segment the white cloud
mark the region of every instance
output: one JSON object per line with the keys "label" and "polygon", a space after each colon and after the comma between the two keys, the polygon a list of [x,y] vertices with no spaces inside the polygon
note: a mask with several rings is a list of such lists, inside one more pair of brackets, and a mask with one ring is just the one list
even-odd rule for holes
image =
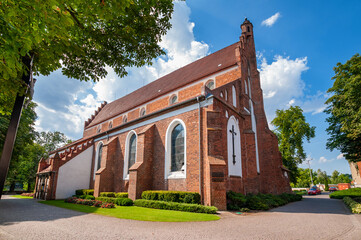
{"label": "white cloud", "polygon": [[321,156],[319,160],[320,163],[327,163],[325,162],[330,161],[325,158],[326,157]]}
{"label": "white cloud", "polygon": [[270,27],[278,20],[281,15],[278,11],[277,13],[267,19],[266,18],[263,22],[262,20],[261,26],[262,25]]}
{"label": "white cloud", "polygon": [[63,132],[69,137],[75,139],[80,138],[83,131],[83,125],[85,120],[91,116],[100,104],[104,101],[110,102],[125,95],[154,80],[202,57],[206,56],[209,51],[209,46],[203,42],[196,41],[193,33],[194,23],[190,21],[190,9],[185,2],[174,2],[174,12],[171,21],[172,27],[163,38],[159,44],[165,51],[168,54],[154,60],[152,66],[144,66],[140,68],[127,68],[128,76],[124,78],[120,79],[111,68],[107,68],[108,76],[96,83],[84,82],[67,78],[58,71],[47,77],[40,76],[37,81],[34,99],[39,105],[36,110],[38,117],[35,128],[39,131],[53,131],[57,130]]}
{"label": "white cloud", "polygon": [[339,160],[344,158],[344,157],[342,153],[338,155],[337,158]]}
{"label": "white cloud", "polygon": [[336,159],[327,159],[326,157],[322,156],[321,156],[319,160],[319,163],[325,163],[334,161]]}
{"label": "white cloud", "polygon": [[268,64],[265,58],[262,59],[259,71],[260,71],[261,85],[263,92],[265,109],[268,120],[270,121],[274,118],[276,109],[283,109],[287,108],[291,105],[297,105],[298,103],[297,99],[301,98],[304,94],[305,84],[301,78],[301,74],[308,69],[307,62],[307,57],[299,58],[293,60],[288,57],[276,56],[271,64]]}

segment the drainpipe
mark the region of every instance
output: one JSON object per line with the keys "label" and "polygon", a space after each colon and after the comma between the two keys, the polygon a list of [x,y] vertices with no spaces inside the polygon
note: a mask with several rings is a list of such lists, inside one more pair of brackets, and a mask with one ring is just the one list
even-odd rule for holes
{"label": "drainpipe", "polygon": [[201,128],[201,112],[200,97],[197,97],[198,106],[198,110],[199,132],[199,190],[201,197],[201,203],[204,203],[202,188],[202,156],[201,152],[202,148],[202,144],[201,135],[202,137]]}

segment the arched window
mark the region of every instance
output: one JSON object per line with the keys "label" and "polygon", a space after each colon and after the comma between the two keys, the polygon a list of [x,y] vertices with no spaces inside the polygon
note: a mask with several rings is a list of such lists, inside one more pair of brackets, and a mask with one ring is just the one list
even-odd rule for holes
{"label": "arched window", "polygon": [[237,106],[236,91],[234,86],[232,86],[232,94],[233,106],[236,107],[237,107]]}
{"label": "arched window", "polygon": [[137,136],[135,132],[133,131],[131,131],[128,135],[126,139],[126,151],[124,161],[124,169],[123,173],[124,179],[129,179],[129,171],[130,167],[132,167],[136,161],[137,140]]}
{"label": "arched window", "polygon": [[165,178],[186,178],[186,132],[185,125],[182,121],[177,119],[172,121],[167,130],[166,137],[165,161]]}
{"label": "arched window", "polygon": [[228,93],[226,89],[225,91],[225,99],[227,102],[228,98]]}
{"label": "arched window", "polygon": [[245,85],[245,94],[248,94],[248,90],[247,81],[246,80],[244,81]]}
{"label": "arched window", "polygon": [[241,148],[241,142],[239,126],[238,121],[234,116],[231,116],[228,121],[227,126],[227,149],[228,155],[227,153],[228,159],[228,175],[231,176],[242,176],[242,169]]}
{"label": "arched window", "polygon": [[178,171],[182,171],[184,164],[184,129],[182,125],[178,124],[173,130],[171,136],[171,171],[173,172]]}
{"label": "arched window", "polygon": [[220,92],[220,97],[223,98],[223,92]]}
{"label": "arched window", "polygon": [[140,116],[144,116],[146,113],[146,112],[145,108],[142,108],[140,112]]}
{"label": "arched window", "polygon": [[127,121],[127,116],[125,114],[123,117],[123,123],[126,123]]}
{"label": "arched window", "polygon": [[207,87],[212,90],[213,90],[215,86],[214,87],[214,82],[215,81],[211,80],[206,83],[206,87]]}
{"label": "arched window", "polygon": [[108,127],[109,129],[113,128],[113,124],[114,123],[110,122]]}
{"label": "arched window", "polygon": [[101,160],[102,154],[103,144],[101,141],[98,145],[96,153],[96,156],[94,164],[94,170],[93,179],[95,179],[95,173],[100,169],[101,165]]}
{"label": "arched window", "polygon": [[177,95],[172,95],[170,99],[170,105],[175,104],[178,100]]}
{"label": "arched window", "polygon": [[97,133],[100,133],[101,131],[101,126],[98,126],[97,131]]}

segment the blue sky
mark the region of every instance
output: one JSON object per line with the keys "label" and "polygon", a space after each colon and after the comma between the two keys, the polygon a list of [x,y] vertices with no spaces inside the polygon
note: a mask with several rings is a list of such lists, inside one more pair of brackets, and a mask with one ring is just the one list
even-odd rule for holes
{"label": "blue sky", "polygon": [[69,138],[76,139],[81,138],[84,122],[104,100],[110,102],[178,68],[238,41],[241,32],[240,25],[246,16],[253,24],[258,62],[258,68],[261,74],[261,82],[264,93],[265,109],[269,123],[273,119],[275,110],[287,108],[291,105],[301,106],[304,110],[307,121],[316,128],[316,137],[304,145],[308,156],[313,159],[310,166],[316,170],[320,168],[330,174],[335,170],[345,173],[351,173],[348,165],[338,150],[331,152],[324,147],[328,137],[325,131],[327,127],[325,121],[326,115],[322,112],[325,107],[324,103],[328,96],[326,92],[332,85],[333,68],[337,62],[345,62],[361,49],[361,1],[287,1],[219,1],[189,0],[185,2],[176,2],[172,21],[173,27],[162,40],[161,45],[166,51],[167,55],[154,60],[154,65],[140,68],[129,68],[129,75],[123,79],[119,79],[110,68],[108,76],[97,83],[86,83],[64,77],[59,70],[48,76],[39,76],[36,84],[34,99],[39,105],[36,110],[38,115],[36,127],[39,131],[57,130],[65,133]]}

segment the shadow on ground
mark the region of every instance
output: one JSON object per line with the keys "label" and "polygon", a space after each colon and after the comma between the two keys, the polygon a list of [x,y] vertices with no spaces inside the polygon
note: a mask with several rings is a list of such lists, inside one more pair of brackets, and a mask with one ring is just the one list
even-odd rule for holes
{"label": "shadow on ground", "polygon": [[39,203],[38,200],[32,199],[25,199],[13,198],[9,196],[4,195],[0,201],[0,225],[9,225],[14,224],[19,222],[30,221],[50,221],[63,218],[69,218],[77,216],[86,215],[87,213],[78,212],[66,209]]}

